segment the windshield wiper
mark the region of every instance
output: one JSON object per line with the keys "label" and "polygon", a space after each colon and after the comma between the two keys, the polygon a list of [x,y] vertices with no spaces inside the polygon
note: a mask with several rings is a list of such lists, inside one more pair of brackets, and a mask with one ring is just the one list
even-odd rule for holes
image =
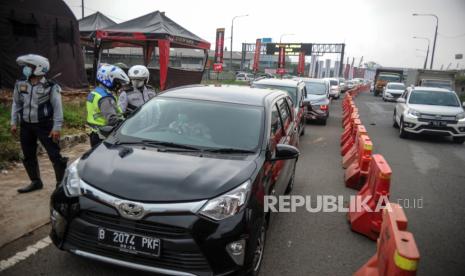
{"label": "windshield wiper", "polygon": [[202,150],[206,152],[219,153],[255,153],[255,151],[243,149],[231,148],[216,148],[212,149],[208,149]]}
{"label": "windshield wiper", "polygon": [[182,144],[176,144],[178,143],[160,141],[152,140],[140,140],[138,141],[122,141],[124,142],[117,141],[113,144],[118,145],[141,145],[153,147],[161,146],[166,147],[182,149],[195,151],[199,151],[202,149]]}

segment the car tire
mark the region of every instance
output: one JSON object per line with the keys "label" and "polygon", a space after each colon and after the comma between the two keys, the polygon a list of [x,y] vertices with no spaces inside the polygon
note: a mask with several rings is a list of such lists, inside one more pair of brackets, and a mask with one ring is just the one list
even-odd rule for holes
{"label": "car tire", "polygon": [[305,121],[301,126],[300,136],[306,135],[305,134]]}
{"label": "car tire", "polygon": [[393,127],[395,128],[399,128],[399,126],[397,122],[396,121],[396,114],[394,110],[393,117]]}
{"label": "car tire", "polygon": [[465,137],[453,137],[453,142],[459,144],[463,144],[465,141]]}
{"label": "car tire", "polygon": [[252,271],[246,275],[249,276],[258,276],[259,274],[263,259],[263,257],[266,241],[266,236],[267,226],[266,219],[263,219],[263,222],[259,229],[259,233],[257,234],[256,245],[255,250],[253,254],[252,267]]}
{"label": "car tire", "polygon": [[297,162],[297,160],[294,164],[294,166],[292,174],[288,184],[286,188],[285,193],[287,195],[291,193],[294,187],[295,179],[295,174]]}
{"label": "car tire", "polygon": [[408,134],[404,129],[404,127],[403,118],[400,119],[399,130],[399,137],[404,139],[408,138]]}
{"label": "car tire", "polygon": [[326,125],[327,123],[327,119],[322,119],[324,120],[321,120],[320,124],[321,122],[321,125]]}

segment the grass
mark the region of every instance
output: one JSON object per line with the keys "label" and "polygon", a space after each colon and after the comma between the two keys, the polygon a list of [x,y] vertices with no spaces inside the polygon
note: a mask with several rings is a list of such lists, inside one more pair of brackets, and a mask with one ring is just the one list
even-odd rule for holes
{"label": "grass", "polygon": [[[8,164],[13,161],[19,161],[22,155],[18,138],[12,136],[10,132],[10,118],[11,106],[2,104],[0,104],[0,169],[6,168]],[[62,131],[62,135],[69,135],[83,132],[85,128],[86,110],[85,105],[85,101],[82,100],[77,102],[65,102],[63,107],[64,123],[65,121]]]}

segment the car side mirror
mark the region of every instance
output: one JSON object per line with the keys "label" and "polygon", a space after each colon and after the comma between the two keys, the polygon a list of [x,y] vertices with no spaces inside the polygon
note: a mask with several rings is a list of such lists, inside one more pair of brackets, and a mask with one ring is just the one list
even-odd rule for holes
{"label": "car side mirror", "polygon": [[406,103],[406,100],[403,98],[398,98],[397,101],[397,103]]}
{"label": "car side mirror", "polygon": [[465,109],[465,102],[462,102],[462,107],[464,107]]}
{"label": "car side mirror", "polygon": [[300,152],[296,147],[284,144],[277,144],[276,147],[275,156],[271,158],[271,161],[283,160],[296,159],[300,154]]}

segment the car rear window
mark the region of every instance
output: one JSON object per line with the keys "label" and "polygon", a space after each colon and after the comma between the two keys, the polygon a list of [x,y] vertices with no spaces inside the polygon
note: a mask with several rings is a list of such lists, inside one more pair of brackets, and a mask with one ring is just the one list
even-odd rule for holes
{"label": "car rear window", "polygon": [[388,87],[388,89],[399,90],[404,90],[405,88],[405,86],[400,84],[389,84]]}
{"label": "car rear window", "polygon": [[409,103],[412,104],[433,105],[440,106],[451,106],[456,107],[461,106],[455,94],[451,92],[424,91],[422,90],[414,90],[411,94],[409,99]]}
{"label": "car rear window", "polygon": [[261,88],[276,89],[280,90],[284,90],[290,97],[294,104],[298,103],[297,98],[297,87],[283,86],[276,85],[262,84],[253,84],[254,87]]}
{"label": "car rear window", "polygon": [[338,82],[334,80],[330,80],[330,85],[333,86],[338,85]]}

